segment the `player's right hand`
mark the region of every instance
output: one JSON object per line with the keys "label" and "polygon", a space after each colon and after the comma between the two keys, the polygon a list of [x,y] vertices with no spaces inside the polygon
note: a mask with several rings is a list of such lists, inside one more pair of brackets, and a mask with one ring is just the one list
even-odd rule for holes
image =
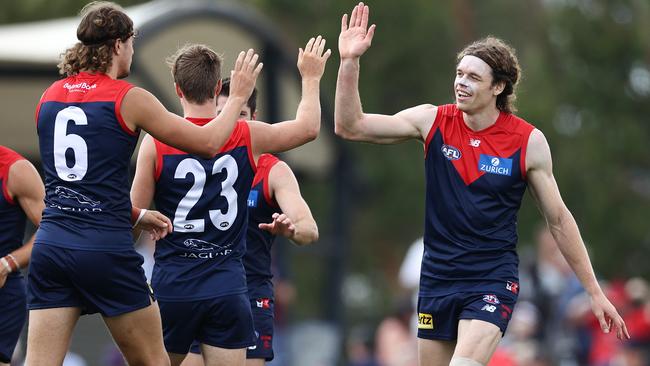
{"label": "player's right hand", "polygon": [[243,98],[246,102],[254,90],[257,78],[261,71],[264,63],[257,63],[259,57],[252,48],[246,52],[242,51],[238,56],[234,68],[231,72],[230,91],[229,96]]}
{"label": "player's right hand", "polygon": [[339,36],[339,51],[341,59],[352,58],[357,58],[364,54],[366,50],[370,47],[376,26],[375,23],[368,28],[369,11],[369,7],[361,1],[353,10],[348,24],[348,15],[344,14],[342,18],[341,28],[341,32]]}
{"label": "player's right hand", "polygon": [[324,51],[326,40],[320,35],[317,37],[309,40],[304,49],[300,48],[299,52],[297,65],[303,80],[308,79],[315,79],[320,80],[324,72],[326,62],[331,54],[331,50]]}

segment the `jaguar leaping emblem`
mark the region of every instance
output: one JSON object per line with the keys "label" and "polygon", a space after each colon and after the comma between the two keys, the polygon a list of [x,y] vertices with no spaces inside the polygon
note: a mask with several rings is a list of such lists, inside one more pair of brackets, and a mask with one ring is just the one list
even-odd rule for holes
{"label": "jaguar leaping emblem", "polygon": [[225,245],[220,245],[205,241],[198,239],[186,239],[183,243],[185,246],[191,249],[200,251],[215,250],[223,250],[229,248],[233,243],[229,243]]}
{"label": "jaguar leaping emblem", "polygon": [[77,201],[81,204],[89,205],[93,207],[97,206],[102,202],[98,201],[95,201],[85,195],[68,188],[61,186],[57,186],[54,193],[59,196],[59,198],[75,199]]}

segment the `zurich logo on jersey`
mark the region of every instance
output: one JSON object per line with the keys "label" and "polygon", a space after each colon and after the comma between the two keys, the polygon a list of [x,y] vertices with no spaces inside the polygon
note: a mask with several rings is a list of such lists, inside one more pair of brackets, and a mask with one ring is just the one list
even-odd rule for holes
{"label": "zurich logo on jersey", "polygon": [[461,154],[460,150],[453,146],[444,144],[446,145],[442,145],[441,151],[444,156],[449,160],[456,160],[460,159],[462,155]]}
{"label": "zurich logo on jersey", "polygon": [[256,190],[251,190],[249,193],[249,195],[247,201],[247,206],[250,207],[257,207],[258,200],[258,196],[259,192]]}
{"label": "zurich logo on jersey", "polygon": [[487,173],[501,175],[512,176],[512,159],[504,158],[483,154],[481,153],[478,166],[479,170]]}

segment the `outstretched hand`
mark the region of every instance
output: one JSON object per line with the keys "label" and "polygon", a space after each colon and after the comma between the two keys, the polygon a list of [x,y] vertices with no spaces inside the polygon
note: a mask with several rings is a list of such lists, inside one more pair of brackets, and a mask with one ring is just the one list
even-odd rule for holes
{"label": "outstretched hand", "polygon": [[149,232],[152,240],[156,241],[165,237],[167,234],[172,232],[173,226],[169,218],[168,218],[159,212],[154,210],[147,210],[140,221],[138,223],[135,228],[141,230]]}
{"label": "outstretched hand", "polygon": [[234,68],[231,72],[230,91],[230,95],[234,97],[241,97],[248,100],[255,86],[257,78],[259,75],[263,67],[263,63],[257,63],[259,56],[255,53],[253,49],[249,49],[247,52],[241,51],[238,56]]}
{"label": "outstretched hand", "polygon": [[283,214],[275,213],[272,215],[273,221],[270,223],[260,223],[258,227],[263,230],[267,231],[274,235],[280,235],[290,239],[295,235],[296,229],[290,218]]}
{"label": "outstretched hand", "polygon": [[304,50],[300,47],[299,52],[297,65],[303,79],[307,79],[311,78],[316,79],[320,79],[324,72],[326,62],[331,54],[331,50],[324,51],[326,40],[319,35],[318,37],[310,39],[306,45]]}
{"label": "outstretched hand", "polygon": [[341,28],[341,32],[339,36],[339,51],[341,59],[359,57],[364,54],[366,50],[370,47],[376,26],[375,23],[368,28],[369,11],[369,7],[361,2],[355,6],[352,12],[348,24],[348,15],[344,14],[342,18]]}
{"label": "outstretched hand", "polygon": [[630,339],[630,336],[624,321],[615,308],[603,293],[590,297],[592,310],[599,322],[601,329],[604,333],[610,333],[612,325],[615,326],[617,338],[621,340],[626,339]]}

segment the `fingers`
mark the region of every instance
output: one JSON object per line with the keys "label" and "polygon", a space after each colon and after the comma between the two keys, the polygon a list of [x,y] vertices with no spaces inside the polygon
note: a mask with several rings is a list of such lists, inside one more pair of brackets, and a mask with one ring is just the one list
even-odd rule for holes
{"label": "fingers", "polygon": [[608,322],[605,317],[604,313],[602,311],[595,314],[596,318],[597,317],[601,330],[605,333],[609,333],[610,329]]}
{"label": "fingers", "polygon": [[360,18],[360,25],[363,29],[367,29],[369,16],[369,8],[367,5],[362,7],[362,15]]}
{"label": "fingers", "polygon": [[365,39],[368,43],[369,44],[371,43],[375,33],[376,25],[374,24],[370,26],[370,28],[366,34]]}
{"label": "fingers", "polygon": [[312,52],[312,48],[315,42],[316,42],[316,38],[312,37],[313,38],[310,38],[305,47],[305,51],[306,53],[310,53]]}
{"label": "fingers", "polygon": [[356,5],[353,10],[350,17],[349,27],[351,28],[356,26],[356,24],[358,12],[359,5]]}
{"label": "fingers", "polygon": [[234,70],[241,70],[246,54],[244,51],[241,51],[238,56],[236,60]]}
{"label": "fingers", "polygon": [[321,38],[320,43],[318,46],[318,49],[317,54],[320,58],[323,54],[324,48],[325,48],[326,40],[320,36],[318,37]]}
{"label": "fingers", "polygon": [[348,28],[347,22],[348,20],[348,15],[346,14],[344,14],[342,18],[341,25],[341,32],[343,32],[347,30]]}

